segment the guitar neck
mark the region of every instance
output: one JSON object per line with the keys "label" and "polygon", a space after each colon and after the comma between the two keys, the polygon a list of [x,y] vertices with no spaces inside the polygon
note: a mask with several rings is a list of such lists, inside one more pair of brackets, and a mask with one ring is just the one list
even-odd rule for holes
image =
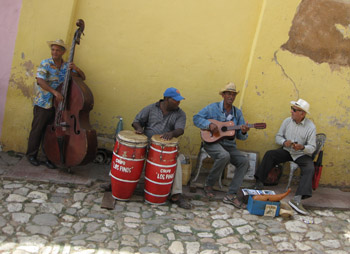
{"label": "guitar neck", "polygon": [[[237,130],[241,129],[242,125],[233,125],[235,126],[231,126],[227,127],[227,130]],[[246,125],[250,128],[255,128],[255,125],[253,124],[248,124]]]}

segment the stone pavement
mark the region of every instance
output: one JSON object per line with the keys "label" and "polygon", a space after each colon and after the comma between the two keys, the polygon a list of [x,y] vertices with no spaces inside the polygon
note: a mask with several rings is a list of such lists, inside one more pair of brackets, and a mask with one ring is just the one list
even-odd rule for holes
{"label": "stone pavement", "polygon": [[[0,152],[0,195],[1,199],[0,208],[0,253],[92,253],[237,253],[252,254],[265,253],[350,253],[350,213],[349,209],[311,208],[309,216],[301,216],[295,213],[291,219],[276,218],[252,215],[246,210],[239,210],[218,200],[210,201],[202,197],[202,190],[192,194],[186,192],[192,199],[193,209],[189,210],[182,209],[173,204],[157,206],[144,203],[142,196],[136,195],[128,202],[117,201],[113,210],[101,209],[101,202],[104,194],[99,186],[108,176],[108,166],[90,166],[95,172],[88,171],[89,166],[73,170],[71,174],[58,169],[55,173],[43,167],[32,167],[23,159]],[[18,172],[21,168],[23,172],[22,179]],[[99,177],[91,179],[92,174]],[[33,174],[37,170],[41,174]]]}

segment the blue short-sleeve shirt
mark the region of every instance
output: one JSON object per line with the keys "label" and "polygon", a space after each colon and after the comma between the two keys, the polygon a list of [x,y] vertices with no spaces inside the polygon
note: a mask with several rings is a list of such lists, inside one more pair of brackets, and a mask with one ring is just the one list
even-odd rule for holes
{"label": "blue short-sleeve shirt", "polygon": [[[38,68],[36,77],[45,80],[49,86],[55,89],[63,82],[69,66],[68,62],[63,63],[60,69],[56,66],[52,58],[48,58],[50,59],[43,60]],[[36,95],[34,99],[34,105],[47,109],[53,106],[52,102],[53,100],[53,94],[43,89],[36,83]]]}

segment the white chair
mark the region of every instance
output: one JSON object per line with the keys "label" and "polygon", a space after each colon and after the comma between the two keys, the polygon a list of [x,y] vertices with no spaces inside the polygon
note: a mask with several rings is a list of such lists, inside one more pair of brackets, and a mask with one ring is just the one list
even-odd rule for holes
{"label": "white chair", "polygon": [[[323,133],[318,133],[320,134],[316,134],[316,148],[312,156],[313,161],[318,155],[323,148],[325,143],[326,137],[327,136]],[[299,168],[298,164],[292,161],[290,161],[290,170],[288,183],[286,188],[286,192],[288,190],[291,184],[292,179],[295,171]]]}

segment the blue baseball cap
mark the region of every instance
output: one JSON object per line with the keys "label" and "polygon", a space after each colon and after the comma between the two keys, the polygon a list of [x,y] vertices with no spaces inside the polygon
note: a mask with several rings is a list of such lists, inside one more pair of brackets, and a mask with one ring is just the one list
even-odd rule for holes
{"label": "blue baseball cap", "polygon": [[165,97],[170,97],[175,100],[178,101],[180,101],[186,98],[182,97],[178,89],[174,88],[175,87],[171,87],[166,89],[163,95]]}

